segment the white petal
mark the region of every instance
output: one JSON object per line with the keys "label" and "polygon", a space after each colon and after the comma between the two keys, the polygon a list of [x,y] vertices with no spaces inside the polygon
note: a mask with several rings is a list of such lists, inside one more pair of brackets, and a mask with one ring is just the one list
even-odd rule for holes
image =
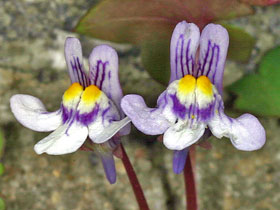
{"label": "white petal", "polygon": [[88,127],[84,126],[79,123],[74,121],[74,122],[67,124],[62,125],[48,136],[43,139],[37,143],[34,147],[35,152],[38,154],[46,153],[52,155],[57,155],[66,154],[74,152],[79,149],[86,139],[88,134]]}
{"label": "white petal", "polygon": [[212,134],[218,138],[226,137],[230,138],[232,143],[237,149],[247,151],[251,151],[259,149],[264,145],[266,137],[265,131],[263,127],[260,123],[257,118],[250,114],[244,114],[236,119],[233,119],[227,116],[220,109],[220,114],[216,114],[212,120],[208,124]]}
{"label": "white petal", "polygon": [[169,149],[174,150],[181,150],[187,147],[188,147],[198,141],[203,134],[205,129],[205,125],[204,123],[200,123],[196,125],[193,125],[191,129],[187,124],[186,124],[181,121],[180,121],[171,127],[164,133],[163,140],[164,145]]}
{"label": "white petal", "polygon": [[60,110],[59,110],[55,112],[47,112],[44,105],[43,104],[38,98],[28,95],[27,95],[18,94],[11,97],[10,102],[11,109],[14,115],[19,122],[24,126],[35,131],[44,132],[52,131],[56,129],[58,126],[62,124],[62,119]]}
{"label": "white petal", "polygon": [[127,117],[119,121],[115,121],[109,124],[109,126],[105,127],[103,126],[102,119],[96,121],[90,125],[89,126],[89,136],[91,140],[95,143],[101,143],[105,142],[115,135],[119,130],[128,124],[131,120]]}

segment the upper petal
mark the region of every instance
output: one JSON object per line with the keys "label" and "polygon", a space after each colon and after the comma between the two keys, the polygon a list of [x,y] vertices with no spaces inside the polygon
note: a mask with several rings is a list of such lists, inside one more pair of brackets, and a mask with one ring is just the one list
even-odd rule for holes
{"label": "upper petal", "polygon": [[222,96],[223,84],[223,79],[224,67],[226,59],[229,42],[229,38],[227,30],[220,25],[214,24],[208,24],[203,30],[200,39],[200,50],[199,57],[198,72],[198,76],[203,75],[207,76],[216,87]]}
{"label": "upper petal", "polygon": [[121,106],[124,112],[131,120],[137,129],[146,134],[151,135],[156,135],[164,133],[170,126],[171,124],[162,113],[162,109],[160,108],[148,108],[145,103],[142,97],[138,95],[128,95],[124,96],[121,102]]}
{"label": "upper petal", "polygon": [[59,110],[55,112],[47,112],[44,105],[43,104],[38,98],[28,95],[17,94],[17,95],[12,96],[10,100],[10,106],[13,113],[16,118],[21,124],[30,129],[41,132],[43,131],[46,132],[55,130],[58,126],[62,124],[62,120],[61,111]]}
{"label": "upper petal", "polygon": [[184,121],[179,121],[174,125],[172,126],[164,133],[163,140],[164,145],[169,149],[174,150],[182,150],[197,142],[201,137],[204,133],[204,131],[206,126],[205,124],[201,122],[195,125],[188,125],[183,122]]}
{"label": "upper petal", "polygon": [[63,125],[62,125],[49,135],[37,143],[34,147],[35,152],[38,154],[46,153],[52,155],[59,155],[66,154],[74,152],[80,148],[86,139],[88,134],[88,128],[85,126],[76,121],[72,121],[68,123]]}
{"label": "upper petal", "polygon": [[171,74],[169,83],[173,82],[173,81],[181,78],[187,74],[193,75],[194,70],[195,66],[195,57],[199,41],[200,34],[199,29],[195,24],[191,23],[187,23],[186,21],[181,21],[183,22],[178,23],[173,32],[171,40],[170,49]]}
{"label": "upper petal", "polygon": [[85,88],[89,85],[89,82],[87,74],[86,74],[84,69],[83,64],[82,50],[80,42],[77,38],[69,37],[68,37],[65,42],[65,57],[67,65],[70,78],[72,83],[78,82],[79,83]]}
{"label": "upper petal", "polygon": [[[120,110],[120,102],[123,95],[121,87],[119,82],[118,71],[118,55],[114,49],[107,45],[102,45],[95,47],[90,55],[89,59],[90,73],[90,77],[91,83],[99,87],[116,105]],[[124,117],[123,112],[121,117]]]}
{"label": "upper petal", "polygon": [[218,138],[226,137],[230,138],[231,142],[237,149],[247,151],[251,151],[259,149],[264,145],[266,138],[265,130],[256,117],[250,114],[245,114],[235,119],[229,117],[224,114],[222,109],[220,109],[218,114],[215,115],[212,120],[209,121],[208,124],[212,134]]}

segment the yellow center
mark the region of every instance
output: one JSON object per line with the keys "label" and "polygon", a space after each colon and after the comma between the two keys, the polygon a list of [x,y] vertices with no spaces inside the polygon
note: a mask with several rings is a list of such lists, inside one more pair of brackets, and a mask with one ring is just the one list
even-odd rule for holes
{"label": "yellow center", "polygon": [[209,96],[213,94],[212,85],[212,84],[208,77],[204,76],[200,76],[197,80],[197,88],[204,93],[204,94]]}
{"label": "yellow center", "polygon": [[208,77],[204,76],[200,76],[200,77],[196,79],[196,78],[190,75],[186,75],[181,79],[180,80],[178,84],[178,91],[180,95],[185,95],[185,96],[191,93],[192,93],[197,89],[203,93],[204,95],[211,96],[213,95],[212,84]]}
{"label": "yellow center", "polygon": [[193,76],[189,75],[184,76],[182,79],[180,79],[178,86],[178,90],[180,94],[184,94],[185,95],[190,93],[194,91],[195,89],[196,84],[196,80]]}
{"label": "yellow center", "polygon": [[76,98],[77,97],[79,97],[83,91],[83,87],[78,83],[73,83],[65,92],[63,96],[63,101],[67,103],[68,102]]}
{"label": "yellow center", "polygon": [[82,102],[88,105],[91,105],[96,102],[96,101],[100,96],[102,92],[98,87],[94,85],[91,85],[87,87],[84,91],[81,98]]}

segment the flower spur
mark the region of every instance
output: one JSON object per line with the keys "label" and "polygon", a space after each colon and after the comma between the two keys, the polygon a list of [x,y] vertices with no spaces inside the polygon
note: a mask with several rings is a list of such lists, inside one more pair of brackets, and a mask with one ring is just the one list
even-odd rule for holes
{"label": "flower spur", "polygon": [[101,157],[108,181],[113,184],[116,180],[116,174],[112,150],[116,148],[119,144],[120,136],[127,135],[130,131],[130,125],[127,125],[130,121],[120,109],[120,101],[123,96],[118,77],[118,56],[114,49],[106,45],[101,45],[94,48],[89,58],[89,77],[84,70],[82,60],[83,59],[81,45],[78,39],[74,38],[67,38],[65,44],[65,56],[67,65],[72,84],[65,92],[62,98],[60,109],[54,112],[47,112],[43,104],[39,99],[29,95],[16,94],[10,100],[11,109],[16,118],[21,124],[30,129],[41,132],[46,132],[53,131],[52,133],[37,143],[34,147],[35,152],[38,154],[46,153],[52,155],[60,155],[74,152],[80,148],[89,136],[90,140],[96,145],[97,150]]}
{"label": "flower spur", "polygon": [[168,149],[175,150],[173,160],[173,172],[180,173],[184,168],[188,147],[197,142],[202,137],[208,135],[209,131],[218,138],[226,137],[230,139],[234,147],[240,150],[250,151],[259,149],[265,144],[265,131],[257,118],[250,114],[245,114],[235,119],[229,117],[224,114],[224,106],[222,98],[223,87],[222,87],[224,67],[229,41],[228,32],[221,25],[210,24],[205,27],[200,35],[199,28],[194,24],[181,21],[175,28],[171,39],[170,52],[171,75],[168,87],[159,97],[157,103],[157,108],[148,108],[145,103],[142,97],[137,95],[126,95],[121,102],[121,106],[126,115],[130,118],[137,129],[148,135],[158,135],[163,134],[163,143]]}

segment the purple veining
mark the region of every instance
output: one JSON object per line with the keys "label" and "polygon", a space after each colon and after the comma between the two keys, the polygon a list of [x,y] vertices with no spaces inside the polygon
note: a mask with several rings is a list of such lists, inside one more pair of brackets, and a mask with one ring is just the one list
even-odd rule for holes
{"label": "purple veining", "polygon": [[184,39],[183,35],[184,37],[183,33],[180,37],[181,41],[182,39],[181,44],[181,48],[180,59],[181,69],[182,77],[185,75],[184,70],[183,58],[184,46]]}
{"label": "purple veining", "polygon": [[180,103],[180,102],[175,94],[170,94],[172,95],[169,95],[173,102],[173,110],[174,114],[181,118],[181,119],[185,119],[186,114],[188,110],[187,109],[184,105]]}
{"label": "purple veining", "polygon": [[87,113],[80,114],[80,112],[77,112],[76,115],[76,120],[86,126],[93,122],[96,119],[100,109],[99,108],[99,104],[96,104],[94,108],[91,112]]}
{"label": "purple veining", "polygon": [[208,45],[207,50],[205,56],[203,60],[203,65],[201,69],[202,73],[201,71],[201,75],[204,75],[205,66],[207,62],[209,54],[209,53],[211,46],[211,42],[212,41],[208,40]]}
{"label": "purple veining", "polygon": [[[103,84],[106,74],[106,65],[110,63],[108,61],[104,62],[101,61],[103,60],[98,60],[96,66],[96,74],[94,76],[94,84],[100,88],[101,90],[103,85]],[[100,80],[98,85],[97,82],[98,84],[98,80],[100,76],[98,75],[103,74],[101,75],[101,79]],[[112,75],[109,75],[109,80],[111,76]],[[101,64],[102,66],[102,70],[101,69]],[[101,74],[100,71],[101,71],[103,72]]]}
{"label": "purple veining", "polygon": [[189,59],[191,61],[193,60],[189,58],[189,51],[191,40],[192,39],[190,39],[187,44],[186,55],[186,62],[187,70],[187,74],[191,74],[192,73],[192,69],[190,72],[189,65]]}
{"label": "purple veining", "polygon": [[70,119],[73,114],[73,109],[68,110],[68,108],[66,108],[62,103],[61,107],[62,113],[62,120],[64,125],[69,119]]}

